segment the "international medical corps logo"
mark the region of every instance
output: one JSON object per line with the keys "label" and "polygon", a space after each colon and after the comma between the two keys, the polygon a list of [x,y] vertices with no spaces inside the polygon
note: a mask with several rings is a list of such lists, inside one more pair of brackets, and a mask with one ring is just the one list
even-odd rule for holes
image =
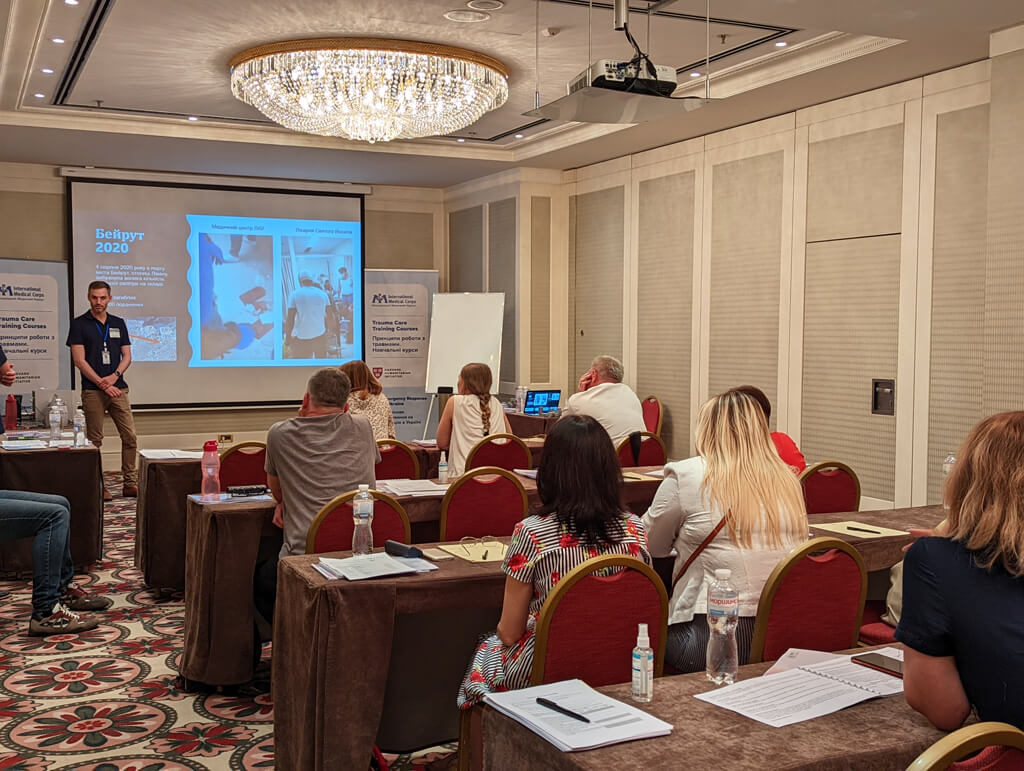
{"label": "international medical corps logo", "polygon": [[13,297],[14,291],[14,286],[4,283],[0,283],[0,296],[4,296]]}
{"label": "international medical corps logo", "polygon": [[374,305],[384,304],[388,304],[389,301],[387,293],[376,293],[372,295],[371,304]]}

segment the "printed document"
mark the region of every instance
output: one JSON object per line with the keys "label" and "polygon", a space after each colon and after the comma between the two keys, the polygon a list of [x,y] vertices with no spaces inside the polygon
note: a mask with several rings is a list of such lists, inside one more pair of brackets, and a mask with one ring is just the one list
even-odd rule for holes
{"label": "printed document", "polygon": [[[802,666],[779,673],[743,681],[695,696],[699,699],[775,727],[780,727],[826,715],[869,699],[903,693],[903,679],[852,662],[849,656],[842,656],[831,660]],[[893,647],[877,650],[879,654],[902,657],[902,651]]]}
{"label": "printed document", "polygon": [[312,566],[328,579],[344,578],[352,581],[437,570],[437,566],[418,558],[396,558],[381,551],[366,556],[343,558],[332,558],[322,557]]}
{"label": "printed document", "polygon": [[443,497],[447,491],[447,485],[435,483],[431,480],[394,479],[378,480],[377,485],[379,489],[392,495],[398,497],[408,496],[413,497]]}
{"label": "printed document", "polygon": [[[578,679],[498,693],[491,693],[484,696],[485,703],[527,727],[563,751],[586,750],[623,742],[666,735],[672,731],[673,726],[637,708],[600,693]],[[591,722],[583,722],[536,703],[540,696],[568,710],[586,717]]]}

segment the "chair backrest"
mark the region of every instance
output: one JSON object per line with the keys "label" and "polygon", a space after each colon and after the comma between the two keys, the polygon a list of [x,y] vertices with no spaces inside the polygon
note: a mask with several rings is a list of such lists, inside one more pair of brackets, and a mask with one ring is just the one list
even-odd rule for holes
{"label": "chair backrest", "polygon": [[[667,461],[667,452],[663,441],[658,435],[649,431],[635,432],[621,441],[617,447],[616,452],[621,466],[626,467],[656,465],[664,465]],[[640,446],[639,454],[634,455],[631,437],[639,435]]]}
{"label": "chair backrest", "polygon": [[[961,728],[938,740],[916,758],[908,767],[908,771],[941,771],[946,768],[956,771],[1019,771],[1024,767],[1024,732],[1012,725],[1000,722],[981,722]],[[978,750],[982,751],[973,757],[957,762],[960,759]]]}
{"label": "chair backrest", "polygon": [[440,528],[440,541],[458,540],[463,537],[510,536],[517,523],[523,519],[528,510],[528,498],[523,485],[513,473],[497,467],[481,467],[468,471],[451,484],[442,501]]}
{"label": "chair backrest", "polygon": [[850,512],[859,510],[860,500],[860,484],[856,473],[848,465],[835,461],[823,461],[807,467],[799,476],[808,514]]}
{"label": "chair backrest", "polygon": [[258,441],[249,441],[233,445],[222,452],[220,456],[220,470],[219,474],[222,490],[229,486],[266,484],[267,478],[265,469],[266,455],[266,444]]}
{"label": "chair backrest", "polygon": [[[311,554],[351,549],[354,529],[352,502],[358,491],[351,491],[334,498],[322,508],[310,526],[307,534],[306,553]],[[391,496],[377,490],[369,490],[374,499],[374,514],[371,527],[374,547],[381,547],[389,539],[409,544],[411,536],[410,520],[403,506]]]}
{"label": "chair backrest", "polygon": [[381,461],[375,465],[375,476],[376,480],[399,479],[418,479],[420,475],[420,465],[414,450],[408,445],[396,439],[378,439],[377,444],[381,457]]}
{"label": "chair backrest", "polygon": [[622,555],[605,555],[590,559],[564,575],[545,600],[537,620],[531,686],[578,677],[593,687],[629,682],[631,678],[630,653],[636,643],[638,623],[647,623],[652,648],[655,652],[655,677],[662,674],[667,627],[668,601],[664,584],[650,567],[636,558]]}
{"label": "chair backrest", "polygon": [[660,436],[664,416],[661,401],[655,396],[652,395],[645,398],[641,403],[643,418],[646,430]]}
{"label": "chair backrest", "polygon": [[796,547],[775,568],[764,585],[759,599],[749,663],[775,660],[791,647],[825,651],[835,651],[856,647],[867,589],[867,575],[861,555],[853,546],[835,538],[814,538]]}
{"label": "chair backrest", "polygon": [[486,436],[474,445],[468,453],[465,466],[466,470],[485,466],[501,468],[509,470],[520,469],[528,469],[532,467],[532,454],[528,446],[517,436],[507,433],[500,433]]}

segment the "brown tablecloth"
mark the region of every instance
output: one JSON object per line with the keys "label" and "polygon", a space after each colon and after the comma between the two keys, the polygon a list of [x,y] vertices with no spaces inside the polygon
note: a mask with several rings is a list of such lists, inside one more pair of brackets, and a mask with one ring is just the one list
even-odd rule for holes
{"label": "brown tablecloth", "polygon": [[247,683],[252,677],[253,631],[254,626],[253,579],[256,562],[279,551],[282,543],[281,530],[271,523],[275,504],[271,499],[220,503],[203,503],[191,497],[187,499],[187,541],[185,567],[185,619],[180,673],[191,680],[212,685],[230,685]]}
{"label": "brown tablecloth", "polygon": [[[652,703],[635,705],[675,726],[671,735],[582,752],[564,753],[517,722],[487,707],[482,716],[484,767],[511,771],[542,768],[547,770],[636,768],[659,769],[667,768],[764,769],[905,769],[920,752],[945,735],[908,707],[902,695],[871,700],[823,717],[777,729],[696,699],[693,695],[714,689],[703,673],[656,679]],[[763,663],[740,667],[741,680],[762,674],[771,664]],[[629,684],[598,689],[615,698],[629,702]]]}
{"label": "brown tablecloth", "polygon": [[908,535],[863,538],[817,529],[813,525],[855,520],[866,524],[906,531],[919,528],[935,528],[944,517],[944,508],[940,505],[869,511],[809,515],[811,530],[815,537],[836,537],[854,545],[862,555],[868,572],[887,569],[903,559],[903,548],[914,539]]}
{"label": "brown tablecloth", "polygon": [[514,412],[506,412],[512,434],[522,438],[546,435],[553,425],[558,421],[559,417],[553,416],[537,416]]}
{"label": "brown tablecloth", "polygon": [[[0,489],[45,493],[65,496],[71,505],[70,549],[75,568],[80,570],[98,560],[102,554],[103,514],[101,457],[98,448],[91,446],[73,449],[0,450]],[[32,570],[32,538],[0,543],[0,573],[29,574]]]}
{"label": "brown tablecloth", "polygon": [[447,723],[448,730],[435,738],[440,741],[457,737],[458,713],[455,704],[457,689],[473,650],[476,635],[466,624],[435,625],[432,635],[421,634],[421,642],[430,645],[429,652],[393,658],[398,646],[397,629],[404,618],[421,619],[427,614],[456,613],[477,621],[476,633],[493,630],[502,602],[505,579],[498,562],[473,564],[459,559],[441,562],[436,572],[361,582],[328,581],[311,567],[317,556],[287,557],[280,562],[274,632],[273,671],[275,758],[279,769],[336,769],[365,767],[377,735],[389,689],[389,673],[405,665],[404,679],[410,693],[398,707],[404,709],[407,721],[426,720]]}
{"label": "brown tablecloth", "polygon": [[144,583],[149,587],[183,590],[185,586],[186,495],[200,492],[202,475],[200,461],[196,459],[150,459],[140,456],[139,477],[139,494],[137,508],[134,564],[143,574]]}

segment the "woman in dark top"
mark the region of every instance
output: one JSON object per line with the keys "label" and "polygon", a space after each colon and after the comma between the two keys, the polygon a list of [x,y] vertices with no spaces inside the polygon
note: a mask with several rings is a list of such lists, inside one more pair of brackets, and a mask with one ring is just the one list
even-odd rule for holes
{"label": "woman in dark top", "polygon": [[895,637],[905,645],[904,683],[907,703],[943,731],[959,728],[974,706],[981,721],[1003,721],[1024,729],[1024,412],[1014,411],[988,417],[973,429],[957,454],[957,461],[946,483],[942,498],[949,508],[948,536],[922,538],[909,549],[904,563],[903,612]]}

